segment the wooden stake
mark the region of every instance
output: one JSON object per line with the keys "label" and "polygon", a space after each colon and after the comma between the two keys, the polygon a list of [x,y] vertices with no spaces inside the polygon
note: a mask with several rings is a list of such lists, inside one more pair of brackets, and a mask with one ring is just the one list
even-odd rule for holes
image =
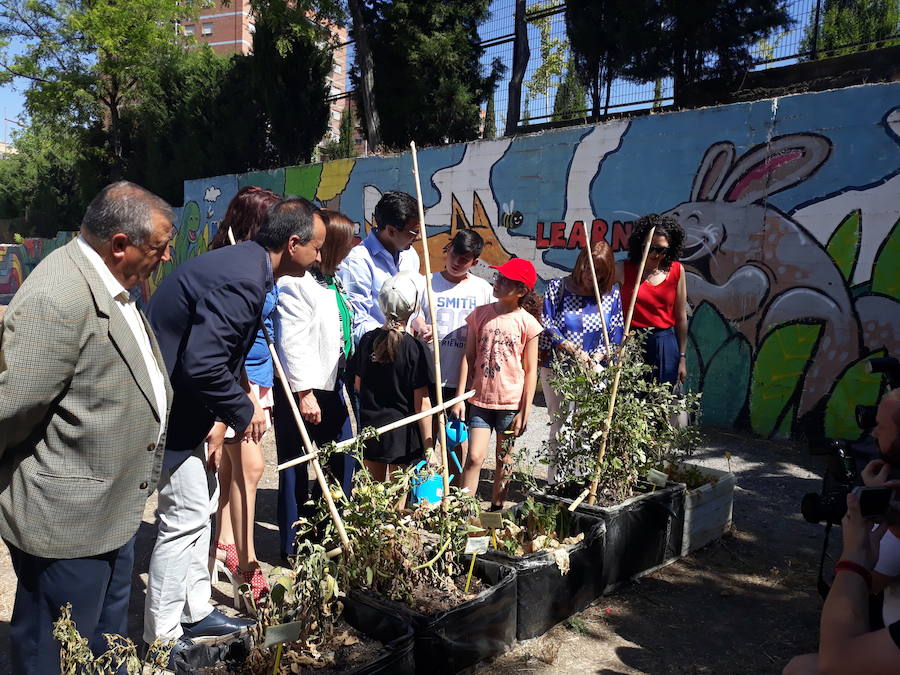
{"label": "wooden stake", "polygon": [[589,243],[587,251],[592,282],[593,289],[601,321],[604,341],[606,358],[608,359],[612,356],[611,352],[609,335],[603,310],[602,297],[599,288],[593,256],[593,245]]}
{"label": "wooden stake", "polygon": [[[376,433],[382,434],[400,427],[416,422],[425,417],[435,414],[470,398],[475,394],[475,390],[470,390],[459,396],[453,398],[445,402],[440,406],[436,406],[402,419],[383,426],[376,429]],[[281,464],[276,467],[278,471],[286,469],[309,460],[310,456],[304,456],[289,460]],[[336,444],[335,449],[339,451],[342,448],[347,447],[355,443],[355,437]]]}
{"label": "wooden stake", "polygon": [[437,406],[441,409],[438,415],[438,438],[442,467],[443,490],[441,502],[442,508],[446,513],[448,504],[447,499],[449,495],[449,471],[446,441],[445,417],[443,405],[443,392],[440,361],[440,338],[438,327],[434,294],[431,277],[431,269],[426,226],[415,142],[411,140],[410,144],[417,201],[425,270],[426,291],[431,318],[435,385]]}
{"label": "wooden stake", "polygon": [[[588,498],[588,504],[593,506],[596,502],[596,494],[598,487],[600,471],[607,447],[621,373],[620,367],[615,374],[611,390],[606,423],[603,434]],[[623,357],[628,338],[630,326],[643,272],[651,243],[655,232],[655,227],[652,227],[647,236],[643,249],[642,258],[638,269],[633,292],[629,302],[628,312],[626,316],[624,328],[624,336],[620,353]]]}
{"label": "wooden stake", "polygon": [[[350,545],[342,520],[335,504],[318,460],[318,452],[313,445],[310,439],[276,350],[271,336],[261,320],[260,324],[272,359],[280,380],[285,390],[286,398],[290,404],[295,422],[300,432],[306,452],[304,456],[297,458],[295,465],[309,460],[313,468],[315,475],[327,504],[332,519],[338,532],[344,551],[349,553]],[[229,241],[233,246],[236,242],[232,231],[230,227],[227,233]]]}

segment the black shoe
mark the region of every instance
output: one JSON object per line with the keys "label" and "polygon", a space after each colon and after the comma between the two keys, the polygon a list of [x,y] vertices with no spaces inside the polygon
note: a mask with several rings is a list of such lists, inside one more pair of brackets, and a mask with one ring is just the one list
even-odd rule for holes
{"label": "black shoe", "polygon": [[214,610],[206,617],[198,622],[190,623],[182,623],[183,634],[188,638],[192,638],[216,636],[222,636],[239,632],[253,625],[256,621],[234,617],[229,617],[218,610]]}
{"label": "black shoe", "polygon": [[504,507],[503,503],[498,505],[496,504],[491,504],[489,508],[489,512],[498,512],[503,511]]}

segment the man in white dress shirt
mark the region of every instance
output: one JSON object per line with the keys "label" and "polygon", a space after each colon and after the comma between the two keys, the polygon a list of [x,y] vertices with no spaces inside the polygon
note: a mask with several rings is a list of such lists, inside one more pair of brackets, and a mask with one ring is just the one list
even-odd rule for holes
{"label": "man in white dress shirt", "polygon": [[358,343],[364,334],[382,325],[385,321],[378,302],[378,294],[385,281],[401,271],[419,272],[419,257],[411,245],[422,237],[416,200],[408,194],[400,191],[388,191],[382,196],[373,212],[374,227],[367,237],[352,249],[341,265],[339,275],[350,303],[354,308],[353,329],[354,343]]}

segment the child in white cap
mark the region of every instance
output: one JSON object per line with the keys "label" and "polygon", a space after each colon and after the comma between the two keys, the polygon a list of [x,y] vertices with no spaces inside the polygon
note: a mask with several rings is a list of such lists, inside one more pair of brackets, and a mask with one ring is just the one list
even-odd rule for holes
{"label": "child in white cap", "polygon": [[[419,276],[410,272],[401,272],[384,282],[379,294],[379,305],[386,323],[362,336],[354,356],[355,387],[359,394],[360,427],[379,427],[431,408],[429,390],[433,383],[433,360],[429,349],[407,332],[407,324],[420,305]],[[379,438],[368,440],[364,450],[365,465],[377,480],[386,481],[391,465],[407,465],[423,458],[425,449],[433,445],[431,416],[383,434]]]}

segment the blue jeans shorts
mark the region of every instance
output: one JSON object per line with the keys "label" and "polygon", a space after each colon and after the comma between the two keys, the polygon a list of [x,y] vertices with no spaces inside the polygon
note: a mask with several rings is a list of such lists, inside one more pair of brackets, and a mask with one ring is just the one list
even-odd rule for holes
{"label": "blue jeans shorts", "polygon": [[501,410],[489,409],[474,405],[470,405],[468,412],[468,425],[470,429],[481,428],[492,429],[498,433],[500,433],[508,429],[518,410]]}

